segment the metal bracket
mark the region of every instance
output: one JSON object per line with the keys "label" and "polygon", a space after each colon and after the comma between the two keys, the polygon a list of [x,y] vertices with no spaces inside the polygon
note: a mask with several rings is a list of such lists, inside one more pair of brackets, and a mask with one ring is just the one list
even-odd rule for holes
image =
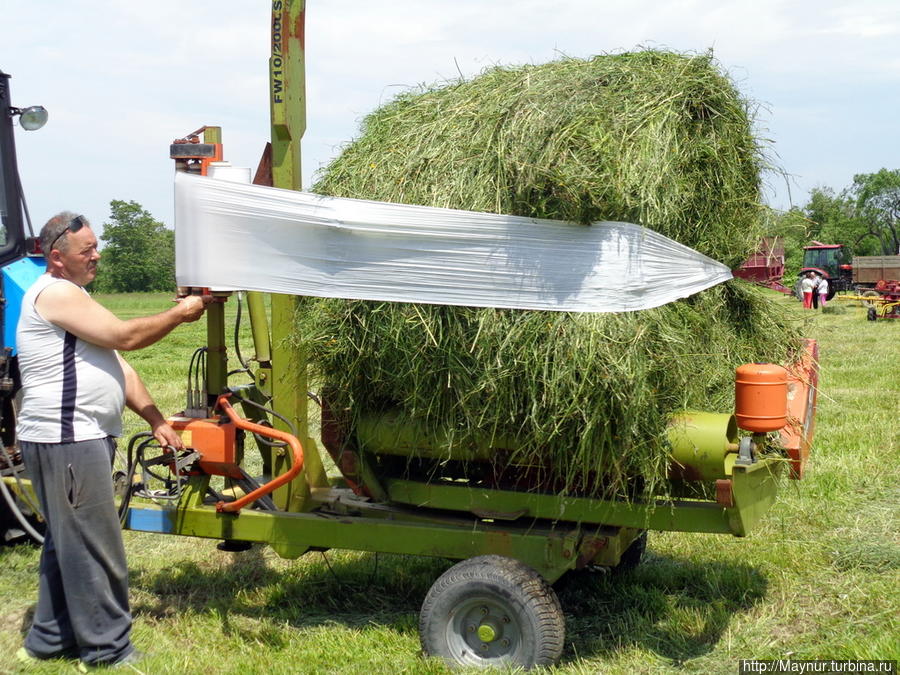
{"label": "metal bracket", "polygon": [[755,444],[751,436],[745,436],[740,439],[738,456],[734,463],[737,465],[748,466],[753,464],[756,462],[755,451]]}
{"label": "metal bracket", "polygon": [[191,451],[191,452],[177,459],[175,463],[175,474],[180,475],[183,470],[202,458],[202,454],[196,451]]}
{"label": "metal bracket", "polygon": [[[200,453],[193,450],[181,457],[176,457],[174,464],[173,471],[176,476],[181,474],[183,470],[191,465],[203,457]],[[173,452],[168,448],[171,446],[166,446],[161,455],[144,461],[143,466],[172,465],[173,457]]]}

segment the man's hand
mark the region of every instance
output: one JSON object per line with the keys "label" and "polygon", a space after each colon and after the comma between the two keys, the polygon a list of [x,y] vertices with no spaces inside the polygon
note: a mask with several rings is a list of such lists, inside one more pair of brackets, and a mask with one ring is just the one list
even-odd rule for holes
{"label": "man's hand", "polygon": [[117,353],[116,355],[121,366],[125,377],[125,393],[127,406],[146,421],[150,427],[154,437],[161,446],[171,446],[177,450],[184,450],[184,444],[181,438],[167,422],[154,403],[146,387],[137,372]]}
{"label": "man's hand", "polygon": [[170,446],[177,450],[181,450],[185,448],[181,438],[168,423],[163,422],[153,427],[152,432],[154,437],[163,447]]}
{"label": "man's hand", "polygon": [[193,322],[199,319],[203,314],[207,306],[213,301],[213,297],[210,295],[197,296],[191,295],[178,300],[178,304],[177,309],[181,312],[183,322]]}

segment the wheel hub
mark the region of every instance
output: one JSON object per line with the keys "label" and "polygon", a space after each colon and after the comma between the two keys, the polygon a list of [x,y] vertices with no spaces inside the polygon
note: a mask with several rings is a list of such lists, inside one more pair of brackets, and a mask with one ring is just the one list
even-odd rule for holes
{"label": "wheel hub", "polygon": [[477,635],[482,642],[489,643],[497,639],[499,631],[498,631],[496,626],[494,626],[492,621],[485,621],[477,628]]}
{"label": "wheel hub", "polygon": [[454,652],[460,655],[461,661],[472,665],[497,664],[505,662],[512,657],[518,646],[521,629],[509,608],[494,598],[481,597],[462,604],[450,626],[448,641],[453,647]]}

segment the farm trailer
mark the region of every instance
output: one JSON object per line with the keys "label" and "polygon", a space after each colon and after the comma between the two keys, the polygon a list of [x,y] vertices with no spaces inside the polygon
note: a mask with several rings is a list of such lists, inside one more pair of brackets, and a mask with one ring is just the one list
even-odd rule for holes
{"label": "farm trailer", "polygon": [[744,261],[739,268],[733,271],[734,276],[788,295],[795,292],[782,284],[785,268],[785,254],[784,247],[781,237],[763,237],[754,254]]}
{"label": "farm trailer", "polygon": [[895,319],[900,317],[900,254],[891,256],[858,256],[853,258],[852,271],[852,282],[856,294],[839,296],[842,300],[860,300],[867,308],[867,319],[871,321],[888,318]]}
{"label": "farm trailer", "polygon": [[875,289],[879,282],[900,281],[900,255],[891,255],[889,256],[854,256],[852,263],[852,279],[854,286],[859,289],[866,288]]}

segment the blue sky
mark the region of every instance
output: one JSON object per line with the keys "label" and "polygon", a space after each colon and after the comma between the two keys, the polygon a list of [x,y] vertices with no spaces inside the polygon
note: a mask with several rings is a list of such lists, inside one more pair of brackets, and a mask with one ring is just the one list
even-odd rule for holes
{"label": "blue sky", "polygon": [[[405,88],[475,74],[495,64],[541,63],[565,55],[579,57],[633,49],[641,45],[685,51],[712,50],[745,95],[761,103],[757,134],[772,140],[779,165],[792,176],[788,183],[771,175],[767,201],[779,208],[803,204],[813,186],[846,187],[855,174],[900,167],[900,3],[884,1],[687,0],[610,2],[595,0],[454,0],[308,0],[307,11],[308,130],[303,143],[304,184],[357,133],[360,118]],[[9,0],[2,13],[0,69],[14,76],[11,85],[15,105],[44,104],[51,113],[47,127],[37,132],[17,131],[20,168],[35,226],[62,208],[84,213],[97,225],[108,219],[110,199],[136,200],[162,221],[172,225],[172,162],[168,158],[169,142],[205,124],[222,126],[227,160],[254,168],[268,136],[267,60],[270,3],[259,0],[157,0],[147,3],[88,0],[51,1]]]}

